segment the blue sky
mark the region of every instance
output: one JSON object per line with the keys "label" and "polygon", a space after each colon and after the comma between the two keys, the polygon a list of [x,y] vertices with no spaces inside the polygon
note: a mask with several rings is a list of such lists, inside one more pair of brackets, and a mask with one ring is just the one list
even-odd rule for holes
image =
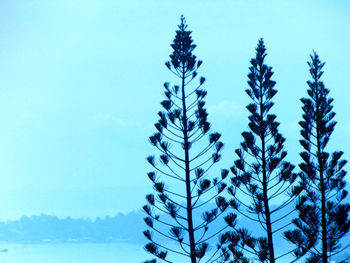
{"label": "blue sky", "polygon": [[281,123],[281,131],[287,139],[286,145],[291,161],[298,163],[299,141],[300,98],[306,95],[306,82],[309,78],[307,61],[313,49],[319,53],[321,59],[326,62],[324,82],[331,91],[338,124],[331,140],[331,148],[345,150],[345,159],[350,160],[350,111],[348,104],[350,93],[349,63],[350,55],[350,2],[346,0],[333,1],[227,0],[176,0],[71,1],[57,0],[2,0],[0,4],[0,125],[0,219],[17,218],[23,215],[46,213],[59,216],[92,217],[138,210],[144,203],[144,195],[152,189],[145,173],[150,169],[144,158],[155,152],[147,140],[155,130],[153,126],[161,106],[163,82],[174,80],[164,65],[171,51],[170,46],[181,14],[185,15],[197,46],[196,55],[205,62],[199,73],[207,78],[207,105],[213,129],[222,133],[225,146],[223,160],[217,166],[217,170],[230,167],[235,157],[233,153],[241,140],[240,133],[247,128],[247,112],[245,108],[249,100],[245,93],[249,61],[253,57],[258,39],[263,36],[268,50],[267,63],[273,67],[278,91],[273,109]]}

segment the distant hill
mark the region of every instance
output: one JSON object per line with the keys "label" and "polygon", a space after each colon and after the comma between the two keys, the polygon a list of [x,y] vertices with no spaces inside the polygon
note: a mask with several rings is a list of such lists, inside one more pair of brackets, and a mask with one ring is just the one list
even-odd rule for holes
{"label": "distant hill", "polygon": [[144,240],[141,230],[144,228],[143,213],[132,212],[126,215],[120,213],[114,216],[106,216],[104,219],[98,218],[94,220],[88,219],[76,219],[68,217],[64,219],[60,219],[55,216],[47,215],[43,214],[38,216],[32,216],[30,217],[24,216],[15,221],[0,222],[0,242],[23,243],[39,243],[68,242],[93,242],[102,243],[123,241],[130,242],[143,242]]}
{"label": "distant hill", "polygon": [[[58,218],[54,216],[44,214],[30,217],[24,216],[15,221],[0,222],[0,242],[5,243],[98,243],[129,242],[143,246],[147,242],[142,233],[147,227],[143,221],[145,214],[141,211],[138,212],[132,212],[126,215],[121,213],[114,216],[107,216],[103,218],[97,218],[94,220],[88,219],[76,219],[68,217],[63,219]],[[261,227],[251,221],[240,218],[238,227],[243,225],[256,237],[264,235]],[[277,237],[273,240],[277,246],[277,255],[281,255],[293,247],[281,236]],[[216,231],[226,225],[221,217],[217,222],[212,223],[211,231]],[[345,244],[350,244],[350,234],[343,240]],[[342,252],[341,258],[350,253],[350,248]],[[165,242],[167,239],[159,237],[157,241]],[[162,228],[163,232],[167,233],[168,229]],[[281,221],[280,223],[281,227],[285,222]]]}

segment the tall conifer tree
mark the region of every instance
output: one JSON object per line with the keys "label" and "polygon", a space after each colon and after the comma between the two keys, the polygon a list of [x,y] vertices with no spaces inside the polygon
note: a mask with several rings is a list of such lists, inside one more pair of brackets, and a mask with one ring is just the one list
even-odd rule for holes
{"label": "tall conifer tree", "polygon": [[[276,82],[271,79],[273,73],[271,68],[265,64],[266,50],[263,40],[259,39],[255,58],[251,59],[248,77],[249,88],[246,92],[252,101],[247,107],[250,113],[249,120],[249,131],[242,132],[243,140],[241,148],[236,150],[238,158],[231,169],[233,174],[232,185],[228,189],[232,196],[231,206],[241,214],[245,220],[250,220],[256,224],[259,224],[266,234],[261,237],[253,237],[247,229],[239,229],[238,233],[242,240],[243,249],[249,252],[261,262],[267,262],[274,263],[280,256],[275,255],[275,246],[273,242],[273,236],[283,233],[277,232],[290,223],[285,220],[292,212],[290,205],[297,194],[293,186],[296,176],[293,172],[294,166],[285,160],[287,153],[284,149],[285,138],[278,131],[279,124],[276,120],[276,115],[269,113],[274,104],[272,100],[277,92],[275,88]],[[275,199],[274,206],[271,205]]]}
{"label": "tall conifer tree", "polygon": [[[210,127],[207,116],[204,99],[207,93],[202,87],[205,81],[203,77],[199,77],[199,85],[193,85],[198,69],[202,63],[193,53],[196,46],[193,42],[190,32],[187,28],[184,17],[181,17],[181,22],[176,33],[175,39],[171,45],[173,51],[170,57],[170,61],[165,63],[167,67],[179,80],[179,84],[171,87],[169,83],[164,83],[166,99],[160,103],[165,110],[158,113],[160,119],[155,125],[157,132],[149,138],[152,145],[156,147],[160,152],[159,160],[153,156],[146,158],[155,170],[147,174],[151,181],[157,194],[150,194],[146,196],[148,204],[143,207],[148,216],[144,219],[149,229],[143,232],[149,242],[144,248],[150,253],[166,262],[171,262],[167,257],[168,252],[188,257],[191,263],[198,263],[202,258],[206,262],[214,262],[218,260],[224,260],[227,255],[223,246],[226,236],[222,236],[217,245],[208,253],[210,247],[208,241],[219,235],[221,229],[210,230],[211,223],[215,220],[224,212],[228,205],[224,198],[219,195],[226,187],[224,180],[228,176],[229,170],[222,170],[220,177],[216,178],[210,177],[208,173],[211,167],[220,160],[220,152],[223,146],[219,133],[209,133]],[[163,242],[164,238],[178,243],[178,249],[169,247]],[[209,211],[203,213],[206,207],[212,207]],[[209,201],[214,201],[214,209]],[[231,221],[235,224],[235,218]],[[155,260],[145,262],[157,262]]]}
{"label": "tall conifer tree", "polygon": [[301,99],[303,106],[303,120],[299,122],[301,129],[301,138],[300,143],[304,150],[300,155],[303,161],[299,166],[301,170],[300,174],[301,182],[301,186],[304,190],[304,194],[299,199],[297,203],[296,208],[299,214],[299,218],[294,220],[294,224],[297,228],[296,229],[285,233],[286,238],[296,245],[295,256],[299,258],[307,254],[307,262],[320,262],[325,263],[329,262],[333,256],[344,250],[341,246],[341,238],[349,231],[350,225],[350,220],[349,216],[350,204],[340,204],[347,197],[347,192],[344,187],[346,183],[344,179],[346,173],[344,168],[346,161],[342,159],[343,151],[336,151],[331,154],[326,151],[330,137],[334,130],[336,123],[333,119],[335,115],[332,104],[333,99],[328,96],[329,91],[321,80],[323,73],[322,69],[325,63],[321,62],[318,55],[314,52],[311,56],[311,61],[308,63],[312,80],[306,82],[309,87],[307,91],[309,97]]}

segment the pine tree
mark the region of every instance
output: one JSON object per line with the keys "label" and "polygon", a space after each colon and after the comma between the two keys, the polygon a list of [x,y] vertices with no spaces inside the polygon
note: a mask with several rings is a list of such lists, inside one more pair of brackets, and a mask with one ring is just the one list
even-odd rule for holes
{"label": "pine tree", "polygon": [[336,123],[333,119],[335,115],[332,104],[333,99],[328,96],[329,91],[321,80],[323,73],[322,69],[325,63],[321,62],[318,55],[314,52],[311,56],[311,61],[308,63],[312,80],[306,82],[309,87],[307,91],[309,97],[301,99],[303,106],[303,120],[299,122],[301,129],[301,133],[302,139],[300,143],[304,150],[300,155],[303,161],[299,166],[301,170],[300,174],[301,182],[301,186],[304,190],[303,194],[298,200],[296,207],[300,217],[293,222],[297,229],[286,232],[285,235],[288,240],[297,246],[294,255],[299,258],[307,254],[307,262],[321,262],[326,263],[330,261],[331,257],[346,249],[341,247],[341,238],[349,231],[350,225],[350,220],[349,216],[350,204],[340,204],[347,197],[347,192],[344,187],[346,183],[344,179],[346,173],[343,168],[347,162],[342,159],[343,151],[337,151],[329,154],[326,150],[330,137],[334,130]]}
{"label": "pine tree", "polygon": [[[292,212],[291,205],[298,193],[298,189],[293,187],[296,176],[293,172],[294,166],[285,160],[287,153],[284,149],[285,138],[278,131],[279,124],[276,120],[276,115],[269,113],[274,104],[272,100],[277,92],[275,88],[276,82],[271,79],[273,74],[272,68],[263,63],[267,54],[264,42],[260,38],[256,51],[256,57],[251,59],[248,77],[248,83],[250,88],[245,90],[252,101],[247,107],[250,113],[249,120],[249,131],[242,132],[243,140],[240,148],[235,151],[238,157],[231,169],[233,175],[231,179],[232,184],[228,189],[233,198],[230,203],[233,208],[246,219],[250,220],[256,224],[260,224],[266,235],[262,237],[253,237],[246,228],[238,229],[237,233],[242,239],[242,247],[245,251],[249,252],[261,262],[268,262],[273,263],[282,256],[276,257],[273,238],[278,232],[290,223],[286,220]],[[276,207],[270,204],[275,200],[280,201]],[[278,223],[279,227],[275,227]]]}
{"label": "pine tree", "polygon": [[[148,227],[144,234],[149,241],[145,248],[149,253],[166,262],[172,262],[166,258],[169,252],[190,258],[190,263],[195,263],[205,258],[207,262],[214,262],[218,260],[224,260],[227,255],[224,248],[225,236],[221,236],[216,247],[208,254],[210,247],[208,241],[218,236],[222,229],[210,229],[212,224],[227,208],[228,204],[220,194],[226,187],[224,180],[228,176],[229,170],[222,170],[219,178],[211,178],[208,173],[211,167],[220,160],[220,152],[223,147],[219,133],[209,133],[210,127],[207,116],[204,99],[207,93],[202,87],[206,79],[200,76],[198,85],[192,85],[202,61],[198,61],[193,52],[196,46],[193,42],[190,32],[183,16],[181,22],[176,33],[175,39],[171,45],[173,51],[170,57],[170,61],[165,63],[166,67],[178,78],[180,83],[171,87],[169,83],[164,83],[166,99],[160,103],[165,110],[158,113],[160,119],[155,125],[157,132],[149,138],[151,144],[160,151],[159,161],[153,156],[149,156],[147,160],[155,170],[148,173],[148,177],[152,181],[156,194],[150,194],[146,196],[148,204],[143,207],[148,216],[144,220]],[[168,247],[163,239],[178,242],[178,249]],[[211,207],[210,211],[202,212],[206,207]],[[155,259],[145,262],[157,262]],[[231,222],[235,224],[235,217]],[[205,138],[210,139],[207,143]],[[211,201],[216,201],[213,205]]]}

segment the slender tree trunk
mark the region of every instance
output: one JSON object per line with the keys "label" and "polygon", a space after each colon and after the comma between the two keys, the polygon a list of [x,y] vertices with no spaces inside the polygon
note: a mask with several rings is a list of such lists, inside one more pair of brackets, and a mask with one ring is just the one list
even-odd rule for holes
{"label": "slender tree trunk", "polygon": [[326,203],[325,190],[324,179],[323,162],[320,153],[319,134],[317,131],[318,135],[317,133],[318,160],[320,169],[320,178],[321,198],[321,217],[322,237],[322,263],[327,263],[328,261],[328,257],[327,253],[328,249],[327,244],[327,236],[326,215]]}
{"label": "slender tree trunk", "polygon": [[[327,236],[326,215],[326,200],[325,191],[323,161],[321,154],[322,149],[321,149],[319,125],[320,121],[321,121],[319,115],[319,99],[317,94],[316,96],[316,118],[317,140],[317,156],[318,160],[320,177],[321,203],[321,222],[322,232],[321,230],[322,236],[322,263],[327,263],[328,261],[328,257],[327,253],[328,249],[327,242]],[[316,78],[316,87],[318,87],[318,83]]]}
{"label": "slender tree trunk", "polygon": [[271,263],[275,263],[274,249],[273,242],[272,227],[270,214],[270,210],[268,201],[267,188],[267,176],[265,154],[265,141],[263,137],[262,144],[262,159],[263,165],[262,163],[263,175],[263,198],[265,210],[266,224],[267,234],[270,262]]}
{"label": "slender tree trunk", "polygon": [[190,178],[189,155],[189,147],[187,127],[187,113],[185,97],[185,74],[183,70],[182,77],[182,98],[183,114],[182,118],[183,126],[184,141],[185,161],[186,186],[187,208],[187,212],[188,230],[190,246],[190,253],[191,263],[196,263],[195,248],[194,231],[193,227],[192,208],[191,185]]}
{"label": "slender tree trunk", "polygon": [[[262,95],[261,96],[260,101],[260,110],[261,132],[260,136],[262,145],[262,162],[263,184],[263,199],[265,211],[266,223],[267,236],[269,252],[270,263],[275,263],[273,240],[272,230],[271,217],[269,205],[268,194],[267,195],[268,189],[267,191],[268,186],[266,165],[265,142],[265,130],[263,118],[263,106]],[[261,93],[262,94],[262,85],[263,85],[260,81],[260,95]]]}
{"label": "slender tree trunk", "polygon": [[325,190],[323,174],[323,170],[321,174],[321,171],[320,170],[321,188],[321,203],[322,222],[322,261],[323,263],[327,263],[328,262],[328,258],[327,251],[328,251],[327,244],[327,238],[326,219],[326,209]]}

